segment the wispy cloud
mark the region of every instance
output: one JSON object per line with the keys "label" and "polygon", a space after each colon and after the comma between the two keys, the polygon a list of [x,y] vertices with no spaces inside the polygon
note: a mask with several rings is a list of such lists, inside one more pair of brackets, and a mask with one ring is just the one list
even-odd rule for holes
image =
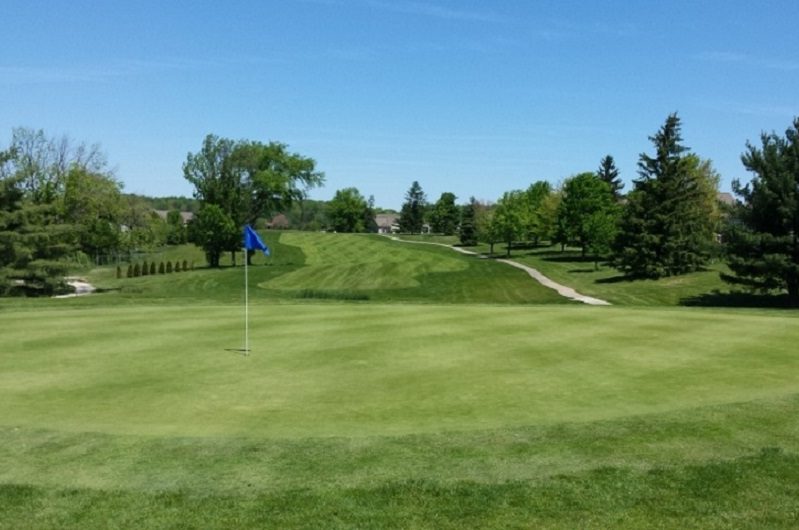
{"label": "wispy cloud", "polygon": [[739,65],[747,67],[776,70],[789,72],[799,70],[799,62],[774,58],[768,58],[742,53],[722,51],[714,51],[697,54],[696,58],[703,61],[710,62]]}
{"label": "wispy cloud", "polygon": [[101,83],[110,82],[121,78],[138,76],[169,71],[186,70],[211,66],[218,63],[205,60],[162,59],[160,60],[140,60],[118,61],[110,64],[73,66],[57,65],[36,66],[26,65],[0,65],[0,84],[48,84],[71,83]]}
{"label": "wispy cloud", "polygon": [[375,8],[398,13],[442,19],[447,20],[456,20],[478,22],[508,22],[509,18],[490,11],[483,11],[458,9],[431,2],[405,1],[365,0],[365,4]]}

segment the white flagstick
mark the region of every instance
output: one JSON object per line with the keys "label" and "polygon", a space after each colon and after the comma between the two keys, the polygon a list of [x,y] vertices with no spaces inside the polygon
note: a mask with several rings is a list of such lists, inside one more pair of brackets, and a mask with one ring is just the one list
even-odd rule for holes
{"label": "white flagstick", "polygon": [[244,250],[245,270],[245,351],[244,349],[245,355],[249,355],[249,322],[248,299],[248,253],[247,249]]}

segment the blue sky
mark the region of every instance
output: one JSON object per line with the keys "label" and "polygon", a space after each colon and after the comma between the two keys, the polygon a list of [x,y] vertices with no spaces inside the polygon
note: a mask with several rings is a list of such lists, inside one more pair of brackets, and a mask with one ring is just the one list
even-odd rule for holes
{"label": "blue sky", "polygon": [[418,180],[432,202],[444,191],[454,192],[462,203],[470,196],[493,201],[504,192],[544,179],[555,184],[578,172],[595,170],[604,154],[613,155],[629,188],[640,152],[652,152],[649,139],[674,110],[682,117],[684,143],[701,157],[712,159],[726,191],[732,178],[749,179],[739,161],[747,140],[757,142],[762,131],[783,132],[799,112],[799,1],[588,1],[308,0],[208,2],[204,1],[4,1],[0,23],[0,147],[8,144],[13,126],[29,127],[91,143],[99,142],[126,191],[158,196],[192,194],[180,168],[188,152],[197,152],[206,133],[238,139],[285,142],[291,150],[316,159],[328,182],[311,196],[327,200],[337,189],[354,186],[384,207],[398,207],[413,180]]}

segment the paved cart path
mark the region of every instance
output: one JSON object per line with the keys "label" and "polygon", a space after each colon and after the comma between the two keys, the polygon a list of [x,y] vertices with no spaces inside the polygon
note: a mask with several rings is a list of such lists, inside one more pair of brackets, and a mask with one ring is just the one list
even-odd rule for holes
{"label": "paved cart path", "polygon": [[[570,299],[590,305],[612,305],[604,300],[580,294],[572,288],[558,283],[545,276],[541,272],[536,269],[512,260],[506,259],[497,259],[496,261],[512,266],[525,271],[534,279],[546,287],[553,289],[560,295]],[[392,236],[391,240],[407,243],[434,245],[446,247],[464,254],[477,255],[477,253],[460,247],[439,243],[419,241],[409,241],[400,239]]]}

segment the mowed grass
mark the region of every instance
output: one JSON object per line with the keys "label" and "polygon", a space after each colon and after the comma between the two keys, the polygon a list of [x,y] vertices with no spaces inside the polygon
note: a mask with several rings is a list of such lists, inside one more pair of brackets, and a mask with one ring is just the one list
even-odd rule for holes
{"label": "mowed grass", "polygon": [[[272,256],[267,258],[257,254],[249,271],[252,298],[275,300],[320,299],[326,300],[455,303],[524,304],[561,304],[570,302],[534,281],[525,273],[495,262],[461,254],[440,246],[410,244],[375,235],[288,232],[264,232],[265,241],[272,249]],[[214,270],[202,267],[196,248],[187,247],[182,254],[195,263],[195,270],[173,274],[116,279],[114,268],[99,269],[88,276],[98,287],[108,290],[107,296],[136,303],[146,299],[201,301],[210,300],[229,302],[243,301],[243,256],[238,254],[237,267],[233,267],[228,253],[224,255],[223,268]],[[77,302],[81,304],[108,303],[108,298]],[[159,256],[150,259],[158,262]]]}
{"label": "mowed grass", "polygon": [[0,528],[174,527],[183,528],[266,527],[658,527],[793,526],[799,513],[799,356],[799,321],[793,313],[660,309],[410,304],[274,304],[258,299],[252,306],[251,355],[242,356],[242,310],[232,304],[87,306],[16,307],[0,313],[3,344],[0,372]]}
{"label": "mowed grass", "polygon": [[[730,286],[721,280],[720,273],[729,271],[723,263],[717,261],[712,263],[703,271],[655,280],[647,279],[630,280],[606,263],[600,263],[598,270],[590,258],[582,258],[579,250],[569,248],[562,252],[559,246],[512,250],[510,259],[535,268],[554,281],[573,288],[582,294],[606,300],[615,305],[636,306],[686,306],[779,305],[780,300],[769,300],[730,294]],[[497,244],[495,248],[494,258],[506,258],[505,246]],[[471,250],[488,254],[488,246],[471,247]]]}

